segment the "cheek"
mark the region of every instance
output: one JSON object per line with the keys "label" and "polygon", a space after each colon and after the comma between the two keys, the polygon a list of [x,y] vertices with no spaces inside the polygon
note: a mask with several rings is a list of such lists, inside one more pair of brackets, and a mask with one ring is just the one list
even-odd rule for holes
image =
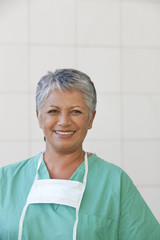
{"label": "cheek", "polygon": [[45,129],[46,128],[50,125],[50,121],[47,119],[41,116],[40,116],[38,120],[39,120],[39,125],[41,129]]}
{"label": "cheek", "polygon": [[85,132],[89,131],[87,130],[91,128],[91,124],[89,120],[87,119],[84,120],[83,128]]}

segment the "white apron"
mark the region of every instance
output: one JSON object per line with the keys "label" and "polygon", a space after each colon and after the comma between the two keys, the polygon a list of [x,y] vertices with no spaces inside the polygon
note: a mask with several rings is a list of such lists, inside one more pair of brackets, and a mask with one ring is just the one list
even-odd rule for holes
{"label": "white apron", "polygon": [[88,170],[88,164],[87,153],[85,153],[85,173],[83,179],[83,183],[76,181],[69,180],[49,179],[38,180],[38,170],[43,159],[43,153],[42,153],[39,159],[38,165],[37,168],[37,172],[32,186],[25,205],[22,212],[19,224],[19,229],[18,240],[22,240],[23,224],[26,211],[29,204],[40,203],[51,203],[60,204],[72,207],[76,209],[76,219],[73,228],[73,240],[76,240],[76,236],[78,221],[78,214],[83,195],[85,190],[87,178]]}

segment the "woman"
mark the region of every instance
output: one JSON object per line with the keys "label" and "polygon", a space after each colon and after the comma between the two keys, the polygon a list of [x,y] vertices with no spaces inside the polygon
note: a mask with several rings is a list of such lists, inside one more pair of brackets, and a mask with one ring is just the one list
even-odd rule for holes
{"label": "woman", "polygon": [[96,102],[96,92],[93,84],[89,77],[85,74],[76,70],[70,69],[62,69],[44,76],[39,82],[37,89],[36,102],[37,114],[39,125],[43,130],[46,143],[46,148],[44,152],[36,156],[26,160],[0,169],[0,240],[19,240],[23,239],[30,240],[49,240],[53,239],[60,240],[98,240],[103,239],[116,240],[156,240],[160,239],[160,228],[158,223],[128,176],[122,169],[99,158],[95,155],[90,153],[85,153],[82,147],[83,142],[88,130],[92,128],[92,124],[95,116]]}

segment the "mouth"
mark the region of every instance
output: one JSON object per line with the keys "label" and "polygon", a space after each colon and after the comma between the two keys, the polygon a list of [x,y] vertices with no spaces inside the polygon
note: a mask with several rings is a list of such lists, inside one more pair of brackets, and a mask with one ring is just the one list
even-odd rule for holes
{"label": "mouth", "polygon": [[69,136],[74,134],[76,132],[74,131],[65,131],[55,130],[54,132],[59,135],[64,136],[70,135]]}

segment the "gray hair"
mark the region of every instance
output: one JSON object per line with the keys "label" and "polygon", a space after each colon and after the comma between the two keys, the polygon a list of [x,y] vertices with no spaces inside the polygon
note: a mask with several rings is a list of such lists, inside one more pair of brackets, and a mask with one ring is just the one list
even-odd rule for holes
{"label": "gray hair", "polygon": [[42,77],[38,83],[37,87],[36,96],[36,109],[40,112],[43,104],[45,100],[49,95],[51,91],[52,90],[56,88],[57,89],[61,91],[67,90],[72,91],[75,89],[81,92],[83,95],[86,101],[86,103],[90,110],[90,111],[92,115],[96,108],[97,99],[96,90],[94,85],[90,78],[84,73],[80,71],[73,69],[59,69],[54,72],[48,72],[48,74]]}

